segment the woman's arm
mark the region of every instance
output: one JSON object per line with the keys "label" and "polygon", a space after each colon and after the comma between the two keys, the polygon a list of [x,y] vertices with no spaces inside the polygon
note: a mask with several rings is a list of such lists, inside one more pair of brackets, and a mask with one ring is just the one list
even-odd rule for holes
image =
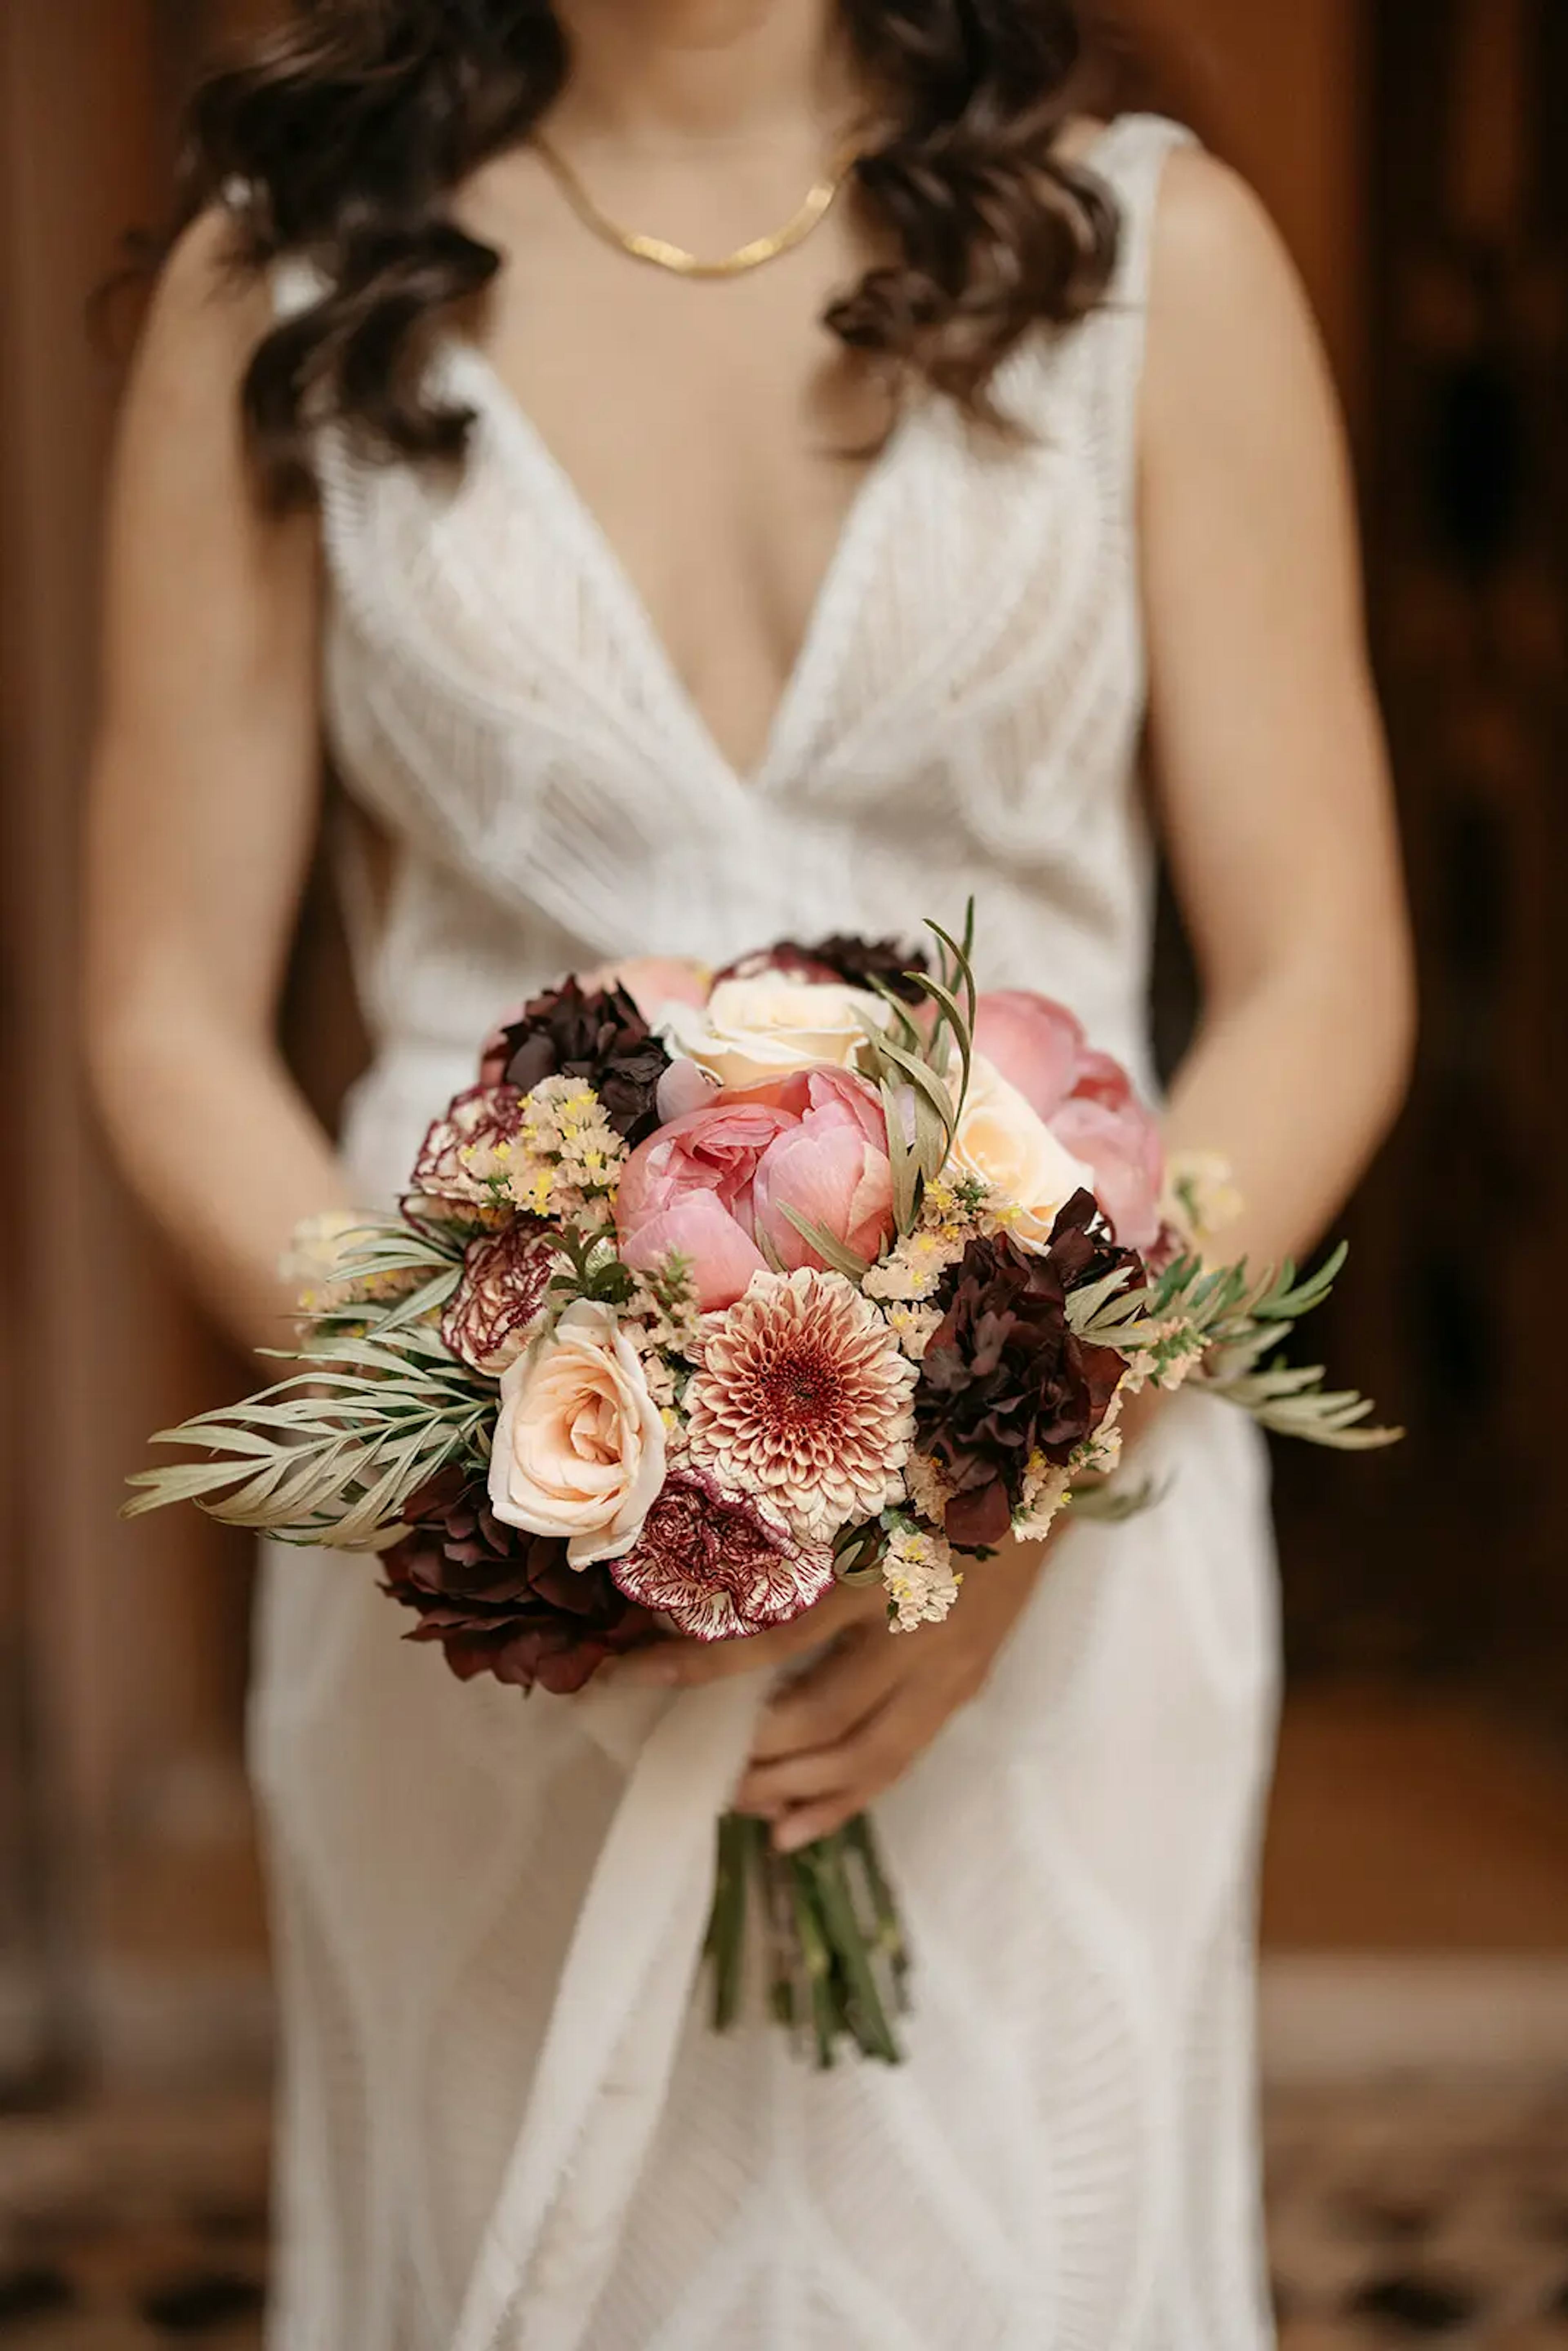
{"label": "woman's arm", "polygon": [[276,1268],[297,1220],[345,1199],[330,1146],[286,1073],[274,1039],[276,1008],[318,815],[317,532],[310,517],[270,517],[256,497],[243,446],[237,387],[268,314],[264,289],[237,286],[226,266],[227,225],[209,216],[189,233],[164,274],[126,404],[110,507],[102,716],[95,752],[89,833],[86,1005],[89,1061],[102,1115],[128,1176],[225,1326],[247,1346],[287,1344],[287,1299]]}
{"label": "woman's arm", "polygon": [[1219,1151],[1231,1161],[1246,1207],[1242,1223],[1220,1236],[1219,1253],[1261,1264],[1312,1246],[1336,1214],[1396,1112],[1414,1037],[1411,953],[1385,747],[1365,653],[1355,515],[1339,414],[1314,324],[1277,234],[1249,191],[1208,157],[1174,157],[1160,212],[1144,415],[1143,541],[1151,683],[1151,745],[1163,832],[1202,981],[1202,1027],[1173,1088],[1167,1123],[1170,1145]]}
{"label": "woman's arm", "polygon": [[[1144,420],[1144,564],[1152,674],[1151,731],[1166,835],[1207,990],[1203,1029],[1173,1092],[1170,1141],[1228,1154],[1249,1201],[1244,1225],[1223,1236],[1223,1253],[1268,1259],[1309,1244],[1331,1219],[1398,1104],[1412,1030],[1410,958],[1384,749],[1364,653],[1354,519],[1340,430],[1318,342],[1292,268],[1251,195],[1207,158],[1174,161],[1160,221]],[[970,1581],[948,1621],[896,1640],[886,1634],[881,1594],[841,1591],[785,1632],[710,1649],[674,1643],[619,1665],[623,1678],[687,1684],[780,1660],[842,1630],[832,1651],[765,1712],[739,1805],[775,1822],[778,1841],[791,1849],[840,1825],[899,1779],[954,1713],[977,1693],[1039,1578],[1042,1547],[1010,1544]]]}

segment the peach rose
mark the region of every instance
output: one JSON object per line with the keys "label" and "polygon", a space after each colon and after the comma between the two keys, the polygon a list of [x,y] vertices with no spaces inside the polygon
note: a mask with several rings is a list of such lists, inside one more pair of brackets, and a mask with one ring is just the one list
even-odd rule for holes
{"label": "peach rose", "polygon": [[632,1546],[665,1476],[665,1429],[635,1352],[620,1332],[612,1311],[601,1304],[579,1300],[505,1372],[487,1484],[495,1518],[528,1532],[566,1539],[570,1563],[577,1569],[621,1557]]}
{"label": "peach rose", "polygon": [[992,1186],[1016,1204],[1020,1213],[1012,1229],[1022,1245],[1045,1247],[1061,1210],[1079,1190],[1094,1190],[1092,1170],[1067,1152],[1025,1099],[982,1055],[976,1058],[950,1159],[961,1172]]}
{"label": "peach rose", "polygon": [[665,1007],[661,1026],[673,1050],[711,1072],[726,1089],[752,1087],[810,1066],[853,1070],[868,1025],[884,1027],[888,1017],[882,1000],[873,993],[839,984],[807,983],[775,976],[720,981],[703,1010],[693,1013],[674,1005]]}

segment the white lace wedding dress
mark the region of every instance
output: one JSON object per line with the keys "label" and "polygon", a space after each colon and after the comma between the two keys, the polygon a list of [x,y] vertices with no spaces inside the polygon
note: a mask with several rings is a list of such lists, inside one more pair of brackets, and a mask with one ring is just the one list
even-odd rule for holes
{"label": "white lace wedding dress", "polygon": [[[981,1700],[955,1720],[879,1813],[918,1959],[907,2066],[813,2073],[762,2022],[718,2041],[693,2001],[716,1819],[746,1751],[758,1692],[749,1682],[669,1699],[609,1689],[572,1702],[454,1680],[405,1631],[367,1562],[292,1551],[268,1560],[252,1732],[272,1846],[285,2040],[275,2351],[1256,2351],[1268,2340],[1258,2231],[1251,2001],[1254,1847],[1274,1711],[1274,1596],[1261,1450],[1239,1417],[1194,1398],[1173,1409],[1155,1443],[1166,1499],[1131,1527],[1070,1533]],[[395,889],[361,973],[377,1058],[352,1101],[344,1147],[364,1196],[388,1198],[497,1012],[568,968],[638,952],[723,959],[782,934],[909,933],[978,900],[984,980],[1059,995],[1145,1081],[1151,858],[1136,782],[1143,694],[1134,448],[1151,224],[1172,127],[1136,116],[1115,125],[1093,159],[1125,211],[1120,284],[1098,316],[1015,357],[1001,388],[1031,432],[1014,447],[980,446],[942,405],[916,407],[874,468],[849,520],[759,772],[742,779],[717,754],[593,520],[476,350],[452,342],[441,362],[478,423],[462,482],[362,464],[324,435],[330,726],[342,774],[397,844]],[[287,269],[279,298],[308,300],[309,277]]]}

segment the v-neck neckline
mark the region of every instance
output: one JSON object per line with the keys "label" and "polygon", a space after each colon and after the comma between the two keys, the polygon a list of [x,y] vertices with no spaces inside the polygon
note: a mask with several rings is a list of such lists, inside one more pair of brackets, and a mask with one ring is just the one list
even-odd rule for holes
{"label": "v-neck neckline", "polygon": [[468,396],[532,466],[552,501],[654,696],[688,751],[748,801],[764,798],[789,777],[838,655],[860,573],[862,549],[873,543],[876,522],[898,483],[901,458],[929,405],[921,396],[906,401],[846,507],[756,761],[742,768],[725,751],[675,660],[650,607],[594,507],[517,394],[481,345],[453,332],[443,339],[443,353],[456,393]]}
{"label": "v-neck neckline", "polygon": [[[535,471],[622,634],[624,644],[684,751],[747,803],[764,799],[792,777],[843,643],[865,549],[873,545],[876,527],[899,486],[904,453],[940,403],[921,387],[905,396],[893,427],[849,502],[808,613],[800,639],[755,762],[742,768],[724,749],[683,674],[648,602],[591,502],[554,449],[527,405],[480,343],[451,328],[441,336],[438,351],[459,401],[466,395]],[[1072,162],[1079,170],[1100,172],[1137,115],[1122,115],[1101,126]],[[1017,349],[1003,367],[1017,362]]]}

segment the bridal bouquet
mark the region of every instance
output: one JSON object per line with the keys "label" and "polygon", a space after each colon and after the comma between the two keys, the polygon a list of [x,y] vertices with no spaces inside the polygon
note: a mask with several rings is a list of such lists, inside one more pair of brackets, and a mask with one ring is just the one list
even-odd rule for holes
{"label": "bridal bouquet", "polygon": [[[1150,1498],[1115,1486],[1121,1406],[1144,1385],[1196,1382],[1274,1428],[1343,1447],[1385,1443],[1365,1402],[1274,1357],[1292,1322],[1327,1295],[1343,1252],[1309,1280],[1206,1262],[1199,1250],[1226,1210],[1224,1169],[1205,1160],[1166,1169],[1157,1131],[1119,1065],[1092,1050],[1070,1011],[1029,994],[977,995],[971,919],[961,943],[933,925],[933,960],[851,937],[764,950],[711,983],[690,967],[642,966],[542,994],[494,1035],[474,1084],[435,1117],[396,1214],[330,1220],[297,1244],[309,1274],[293,1371],[258,1396],[159,1437],[208,1457],[141,1473],[130,1512],[183,1499],[280,1540],[379,1553],[386,1590],[456,1674],[574,1694],[610,1658],[669,1632],[710,1642],[743,1637],[799,1617],[841,1579],[880,1583],[895,1635],[943,1619],[1003,1539],[1043,1540],[1063,1510],[1122,1516]],[[890,2061],[907,1968],[894,1901],[866,1820],[786,1858],[760,1825],[734,1816],[720,1824],[718,1886],[708,1940],[719,2026],[737,2012],[748,1917],[764,1922],[773,2010],[830,2063],[841,2039]]]}

